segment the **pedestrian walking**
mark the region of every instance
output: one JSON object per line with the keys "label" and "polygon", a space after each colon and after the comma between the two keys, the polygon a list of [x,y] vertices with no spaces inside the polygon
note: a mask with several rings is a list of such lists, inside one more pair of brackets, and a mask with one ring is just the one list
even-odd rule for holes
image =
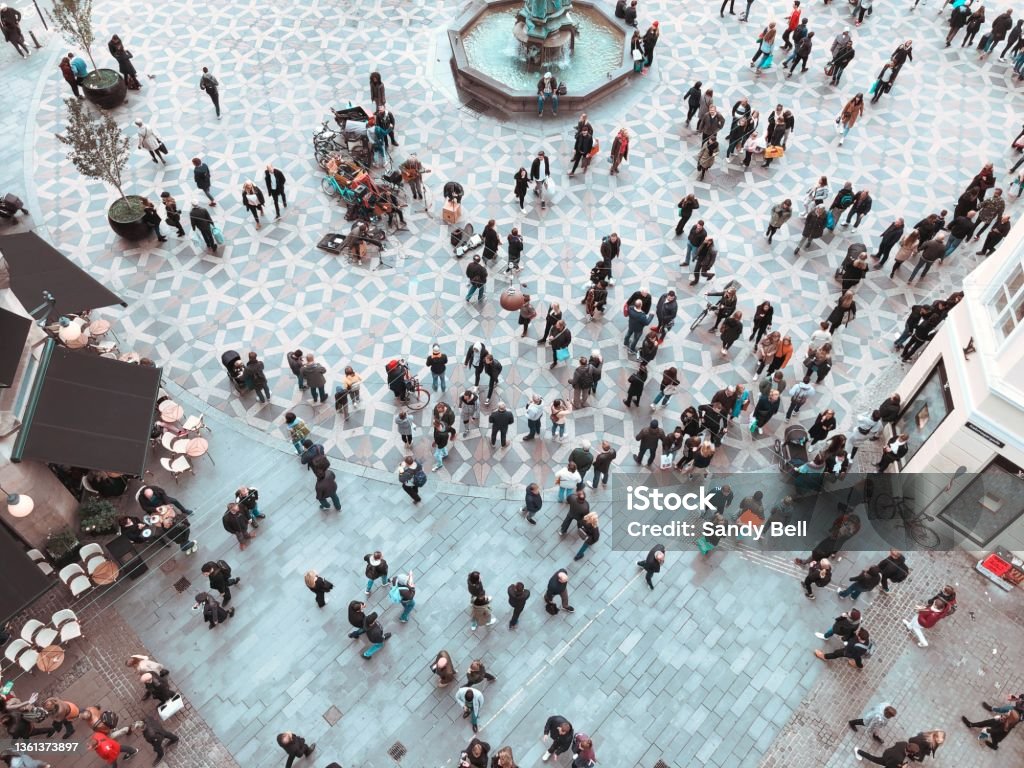
{"label": "pedestrian walking", "polygon": [[649,451],[650,457],[646,464],[647,468],[653,465],[658,445],[662,443],[666,437],[665,433],[660,427],[657,419],[652,419],[647,427],[640,430],[637,434],[635,439],[639,441],[638,452],[633,458],[639,464],[644,463],[644,457]]}
{"label": "pedestrian walking", "polygon": [[900,246],[894,258],[894,263],[890,274],[890,278],[894,278],[896,273],[903,265],[908,260],[917,252],[920,241],[920,236],[919,231],[915,228],[900,240]]}
{"label": "pedestrian walking", "polygon": [[244,369],[244,376],[243,380],[249,390],[256,392],[259,402],[262,403],[269,401],[271,395],[264,368],[264,362],[259,360],[256,351],[250,351]]}
{"label": "pedestrian walking", "polygon": [[848,721],[849,727],[857,734],[859,727],[864,727],[871,738],[879,743],[884,743],[885,741],[880,734],[890,720],[897,716],[897,710],[888,702],[875,705],[864,712],[860,718],[853,719]]}
{"label": "pedestrian walking", "polygon": [[814,650],[814,656],[823,661],[828,661],[840,658],[846,658],[849,664],[859,669],[863,669],[863,659],[870,656],[873,651],[873,643],[866,629],[859,627],[852,635],[849,640],[844,640],[844,646],[834,651],[827,653],[821,650]]}
{"label": "pedestrian walking", "polygon": [[238,503],[233,502],[227,505],[226,511],[222,517],[222,526],[226,532],[230,533],[237,539],[240,550],[244,550],[248,545],[248,541],[256,535],[248,531],[251,521],[249,517]]}
{"label": "pedestrian walking", "polygon": [[433,424],[433,439],[431,445],[433,450],[434,464],[431,469],[432,472],[437,471],[443,468],[443,461],[449,454],[450,449],[449,446],[450,441],[455,438],[456,432],[453,426],[435,417]]}
{"label": "pedestrian walking", "polygon": [[651,590],[654,590],[653,577],[654,574],[659,573],[665,561],[665,547],[661,544],[657,544],[650,549],[645,559],[637,562],[637,566],[644,570],[646,583]]}
{"label": "pedestrian walking", "polygon": [[496,676],[487,671],[485,664],[482,660],[477,659],[472,661],[467,670],[467,685],[474,686],[485,682],[493,682],[497,680]]}
{"label": "pedestrian walking", "polygon": [[165,678],[146,672],[139,677],[144,686],[145,692],[141,701],[146,701],[152,698],[160,705],[162,705],[177,695],[170,687]]}
{"label": "pedestrian walking", "polygon": [[211,187],[211,175],[210,170],[206,163],[199,158],[192,158],[193,172],[193,178],[196,185],[208,198],[211,207],[215,207],[217,204],[210,191]]}
{"label": "pedestrian walking", "polygon": [[1009,215],[1001,215],[986,237],[982,249],[976,252],[977,255],[988,256],[995,252],[996,248],[1009,233],[1011,228],[1011,219]]}
{"label": "pedestrian walking", "polygon": [[389,567],[387,562],[384,558],[381,551],[374,551],[374,552],[364,555],[363,559],[366,564],[364,571],[367,581],[365,590],[365,594],[369,595],[372,591],[375,581],[379,579],[382,587],[386,585],[388,581],[388,573]]}
{"label": "pedestrian walking", "polygon": [[885,229],[881,236],[877,252],[871,257],[878,262],[875,266],[875,269],[880,269],[889,258],[892,248],[902,240],[904,229],[904,218],[898,218]]}
{"label": "pedestrian walking", "polygon": [[117,62],[119,70],[129,90],[141,90],[141,83],[138,81],[136,68],[132,61],[134,55],[127,50],[118,35],[113,35],[108,43],[108,49]]}
{"label": "pedestrian walking", "polygon": [[294,761],[297,758],[309,757],[315,751],[316,743],[307,744],[303,738],[291,732],[284,732],[277,735],[277,743],[284,750],[288,756],[285,768],[291,768]]}
{"label": "pedestrian walking", "polygon": [[0,7],[0,30],[3,34],[5,40],[13,46],[22,58],[28,58],[31,53],[25,42],[20,26],[22,14],[16,9],[2,3]]}
{"label": "pedestrian walking", "polygon": [[193,200],[189,214],[190,224],[193,232],[198,231],[202,239],[211,253],[215,255],[217,252],[218,243],[215,234],[216,227],[209,211],[199,205],[198,201]]}
{"label": "pedestrian walking", "polygon": [[616,176],[619,172],[619,166],[623,160],[628,161],[629,143],[630,143],[629,134],[625,128],[620,128],[612,142],[610,156],[611,167],[610,174]]}
{"label": "pedestrian walking", "polygon": [[837,594],[840,599],[849,598],[855,601],[863,593],[872,591],[880,584],[880,569],[873,565],[863,570],[858,574],[848,580],[852,583]]}
{"label": "pedestrian walking", "polygon": [[262,190],[257,187],[251,180],[247,180],[242,186],[241,195],[241,201],[243,206],[253,217],[255,221],[257,230],[261,229],[260,215],[263,211],[265,200]]}
{"label": "pedestrian walking", "polygon": [[413,571],[404,574],[396,575],[390,579],[391,588],[389,592],[389,597],[392,602],[396,602],[402,606],[403,610],[399,618],[399,623],[408,623],[409,618],[416,605],[415,598],[416,590]]}
{"label": "pedestrian walking", "polygon": [[948,603],[941,598],[933,598],[928,605],[915,605],[915,614],[902,623],[915,635],[919,647],[924,648],[928,646],[923,630],[932,628],[940,621],[952,613],[956,605],[955,601]]}
{"label": "pedestrian walking", "polygon": [[476,292],[478,302],[483,302],[488,274],[486,267],[481,262],[481,258],[479,254],[475,254],[467,267],[465,274],[469,282],[469,288],[465,299],[468,303]]}
{"label": "pedestrian walking", "polygon": [[[919,762],[919,748],[917,744],[901,741],[886,749],[880,756],[872,755],[858,748],[853,749],[855,759],[864,760],[890,768],[897,768],[908,765],[912,762]],[[865,3],[871,0],[860,0]]]}
{"label": "pedestrian walking", "polygon": [[844,227],[849,226],[851,220],[856,216],[856,220],[853,226],[855,230],[859,226],[863,219],[871,210],[873,203],[869,190],[865,189],[859,191],[854,195],[854,199],[848,210],[846,221],[843,225]]}
{"label": "pedestrian walking", "polygon": [[792,204],[791,200],[787,198],[780,203],[773,206],[765,235],[769,243],[772,243],[773,238],[778,231],[788,222],[792,215]]}
{"label": "pedestrian walking", "polygon": [[700,208],[700,203],[694,194],[686,194],[677,204],[677,211],[679,218],[675,230],[675,234],[677,237],[682,235],[693,211]]}
{"label": "pedestrian walking", "polygon": [[886,593],[890,593],[889,582],[902,583],[909,575],[910,569],[906,562],[905,557],[898,549],[890,549],[889,555],[878,563],[880,574],[882,592]]}
{"label": "pedestrian walking", "polygon": [[366,606],[363,601],[353,600],[348,604],[347,615],[348,620],[353,629],[348,635],[349,638],[354,639],[365,633],[365,618],[364,610]]}
{"label": "pedestrian walking", "polygon": [[477,733],[479,729],[479,716],[484,700],[482,693],[479,690],[469,686],[465,686],[457,690],[455,694],[455,698],[463,707],[463,718],[469,718],[473,732]]}
{"label": "pedestrian walking", "polygon": [[142,198],[143,211],[142,218],[142,222],[149,226],[157,237],[159,242],[165,242],[167,238],[163,236],[160,227],[161,219],[153,203],[146,198]]}
{"label": "pedestrian walking", "polygon": [[[711,139],[716,138],[721,129],[724,127],[725,121],[724,116],[720,114],[712,102],[709,104],[706,112],[699,116],[696,128],[702,134],[702,147],[710,142]],[[716,152],[717,150],[717,141],[716,143]]]}
{"label": "pedestrian walking", "polygon": [[706,173],[713,166],[719,152],[719,144],[716,138],[712,136],[703,143],[697,157],[698,178],[702,181],[705,179]]}
{"label": "pedestrian walking", "polygon": [[234,616],[235,608],[226,609],[210,595],[204,591],[195,595],[195,604],[193,610],[202,610],[203,619],[211,630],[228,619]]}
{"label": "pedestrian walking", "polygon": [[743,334],[742,311],[736,311],[722,322],[720,336],[722,344],[721,353],[722,356],[727,356],[730,348]]}
{"label": "pedestrian walking", "polygon": [[531,594],[522,582],[517,582],[510,585],[507,590],[509,605],[514,609],[508,626],[510,630],[516,628],[520,617]]}
{"label": "pedestrian walking", "polygon": [[302,367],[300,372],[313,397],[314,405],[318,402],[322,403],[326,402],[327,397],[325,389],[326,387],[326,368],[321,364],[317,362],[313,353],[307,353],[305,357],[305,363]]}
{"label": "pedestrian walking", "polygon": [[[101,732],[94,732],[87,747],[93,751],[105,762],[113,768],[117,768],[119,757],[123,756],[126,761],[134,757],[138,750],[136,748],[121,744],[116,740]],[[13,718],[13,715],[7,714],[4,718]],[[36,766],[44,764],[37,761]]]}
{"label": "pedestrian walking", "polygon": [[659,389],[652,401],[651,410],[660,407],[666,407],[674,394],[678,391],[680,381],[677,369],[674,367],[668,367],[662,374]]}
{"label": "pedestrian walking", "polygon": [[969,728],[974,729],[978,728],[982,729],[977,738],[991,749],[997,750],[1001,742],[1019,723],[1021,719],[1020,713],[1015,710],[994,718],[976,722],[972,722],[966,716],[961,716],[962,722]]}
{"label": "pedestrian walking", "polygon": [[600,534],[598,517],[596,512],[591,512],[584,516],[579,527],[579,532],[584,541],[574,557],[575,562],[581,560],[588,549],[599,540]]}
{"label": "pedestrian walking", "polygon": [[537,156],[532,160],[529,179],[534,183],[534,193],[540,200],[542,209],[546,208],[547,202],[546,196],[548,183],[550,176],[550,164],[549,159],[543,151],[538,151]]}
{"label": "pedestrian walking", "polygon": [[[797,42],[793,53],[787,58],[786,62],[790,63],[789,72],[786,79],[792,78],[797,66],[801,65],[801,73],[805,73],[809,70],[807,64],[809,56],[813,49],[813,39],[815,33],[809,31]],[[806,20],[805,19],[797,29],[806,29]]]}
{"label": "pedestrian walking", "polygon": [[560,599],[562,609],[570,613],[575,611],[574,607],[569,604],[568,589],[568,584],[569,578],[568,574],[564,569],[560,569],[549,579],[544,596],[545,609],[551,616],[556,614],[560,611],[553,601],[556,596]]}
{"label": "pedestrian walking", "polygon": [[827,640],[834,636],[838,637],[845,643],[852,639],[857,631],[860,627],[861,619],[861,612],[855,608],[850,611],[842,613],[834,619],[832,626],[823,633],[815,633],[815,637],[822,640]]}
{"label": "pedestrian walking", "polygon": [[217,118],[221,119],[221,112],[219,98],[219,80],[211,73],[207,67],[203,67],[199,85],[200,90],[205,91],[214,106]]}
{"label": "pedestrian walking", "polygon": [[209,588],[220,593],[222,605],[227,605],[232,599],[230,587],[237,585],[240,581],[240,577],[234,577],[230,566],[225,561],[221,560],[215,562],[211,561],[204,564],[201,570],[203,575],[209,579]]}
{"label": "pedestrian walking", "polygon": [[771,65],[776,35],[776,22],[772,21],[762,31],[757,40],[758,47],[750,62],[749,66],[753,69],[759,58],[763,58],[767,63],[763,62],[758,70],[766,68]]}
{"label": "pedestrian walking", "polygon": [[155,758],[153,762],[154,766],[162,762],[165,755],[164,746],[173,746],[179,742],[179,737],[164,727],[160,719],[152,715],[147,715],[143,720],[143,727],[142,734],[144,739],[154,750]]}
{"label": "pedestrian walking", "polygon": [[572,724],[565,718],[559,715],[553,715],[548,718],[545,724],[542,738],[543,742],[551,741],[541,759],[545,762],[553,757],[557,760],[558,756],[570,750],[574,741],[574,732]]}
{"label": "pedestrian walking", "polygon": [[43,707],[52,719],[48,734],[50,738],[62,729],[64,730],[63,740],[67,741],[76,731],[71,721],[77,720],[80,714],[80,707],[72,702],[57,698],[48,698],[43,703]]}
{"label": "pedestrian walking", "polygon": [[794,251],[794,255],[799,255],[801,249],[805,247],[809,248],[815,239],[820,238],[823,234],[826,226],[827,214],[824,206],[818,206],[806,217],[802,234],[802,239]]}
{"label": "pedestrian walking", "polygon": [[804,359],[805,375],[802,381],[809,383],[812,375],[816,376],[815,384],[821,384],[831,370],[832,366],[832,360],[831,356],[832,346],[828,343],[824,343],[820,348],[809,347],[808,356]]}
{"label": "pedestrian walking", "polygon": [[335,511],[341,511],[341,507],[340,500],[338,496],[338,488],[334,472],[330,470],[326,470],[322,475],[318,477],[315,486],[315,495],[321,509],[325,510],[329,508],[329,502],[333,504]]}
{"label": "pedestrian walking", "polygon": [[854,295],[852,291],[844,288],[844,292],[834,307],[824,321],[828,324],[828,331],[830,335],[833,335],[840,325],[848,326],[850,321],[855,319],[857,310]]}
{"label": "pedestrian walking", "polygon": [[363,659],[369,659],[380,650],[391,636],[391,632],[385,632],[381,623],[378,621],[378,613],[374,612],[366,616],[364,623],[365,635],[370,645],[362,654]]}
{"label": "pedestrian walking", "polygon": [[316,602],[319,608],[324,608],[328,601],[327,593],[333,590],[333,584],[313,570],[309,570],[304,575],[304,583],[309,590],[314,593]]}
{"label": "pedestrian walking", "polygon": [[[482,624],[486,626],[491,626],[497,621],[493,616],[491,606],[491,597],[483,592],[482,582],[480,581],[478,572],[472,572],[469,583],[471,596],[470,603],[471,620],[470,627],[473,632]],[[476,584],[472,580],[475,573]],[[473,591],[475,586],[477,590]]]}
{"label": "pedestrian walking", "polygon": [[164,157],[167,153],[167,149],[164,143],[152,128],[147,125],[141,118],[136,118],[134,122],[137,129],[138,139],[138,148],[148,151],[154,163],[160,162],[166,165],[166,161]]}
{"label": "pedestrian walking", "polygon": [[1001,188],[994,188],[992,197],[986,199],[981,202],[977,210],[977,222],[978,228],[973,231],[974,236],[973,239],[976,243],[985,231],[993,222],[998,220],[1004,213],[1005,209],[1005,199]]}
{"label": "pedestrian walking", "polygon": [[437,687],[445,687],[457,679],[457,675],[454,662],[447,650],[441,650],[436,656],[430,667],[431,672],[437,676]]}
{"label": "pedestrian walking", "polygon": [[181,214],[178,208],[175,200],[168,192],[164,191],[160,196],[165,210],[164,221],[171,227],[175,227],[179,237],[185,237],[185,232],[181,224]]}
{"label": "pedestrian walking", "polygon": [[786,420],[789,421],[793,415],[798,413],[809,397],[815,393],[814,387],[808,383],[801,381],[794,384],[788,393],[791,399],[786,412]]}
{"label": "pedestrian walking", "polygon": [[840,35],[837,41],[845,36],[846,42],[838,46],[834,43],[832,47],[832,59],[826,67],[825,73],[831,77],[831,85],[838,86],[845,70],[855,57],[855,49],[849,37],[848,28],[847,31]]}
{"label": "pedestrian walking", "polygon": [[758,435],[764,435],[764,428],[778,411],[780,406],[780,393],[776,390],[771,390],[767,396],[761,394],[754,409],[749,431],[752,435],[756,431]]}
{"label": "pedestrian walking", "polygon": [[265,168],[264,180],[267,193],[271,198],[275,208],[275,219],[281,218],[281,203],[287,209],[286,184],[286,178],[284,173],[279,169],[268,163]]}

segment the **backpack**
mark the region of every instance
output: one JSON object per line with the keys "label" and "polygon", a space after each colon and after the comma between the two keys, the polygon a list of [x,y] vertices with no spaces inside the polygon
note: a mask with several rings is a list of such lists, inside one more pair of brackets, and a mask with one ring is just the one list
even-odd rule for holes
{"label": "backpack", "polygon": [[425,486],[427,482],[427,476],[421,465],[415,472],[413,478],[413,485],[418,488]]}
{"label": "backpack", "polygon": [[858,643],[861,647],[865,649],[863,654],[863,658],[871,658],[875,649],[875,643],[873,640],[869,640],[866,646]]}
{"label": "backpack", "polygon": [[401,586],[396,583],[390,589],[388,594],[391,602],[395,604],[400,604],[402,601],[401,590]]}
{"label": "backpack", "polygon": [[222,560],[217,560],[216,564],[221,570],[227,578],[231,578],[232,571],[231,567],[226,561]]}
{"label": "backpack", "polygon": [[108,728],[113,729],[117,727],[119,719],[117,713],[106,710],[101,713],[100,722]]}

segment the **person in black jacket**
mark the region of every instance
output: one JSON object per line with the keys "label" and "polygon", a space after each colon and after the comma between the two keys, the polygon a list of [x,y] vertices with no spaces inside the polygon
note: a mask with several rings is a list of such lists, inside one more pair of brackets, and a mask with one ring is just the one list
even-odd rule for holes
{"label": "person in black jacket", "polygon": [[484,405],[488,406],[498,383],[502,369],[501,363],[494,359],[493,355],[489,354],[484,356],[483,367],[483,372],[488,376],[488,388],[487,395],[484,401]]}
{"label": "person in black jacket", "polygon": [[902,409],[901,404],[901,396],[897,393],[893,393],[876,409],[879,415],[879,419],[886,424],[894,425],[898,420]]}
{"label": "person in black jacket", "polygon": [[271,197],[275,207],[276,219],[281,217],[280,206],[281,202],[287,209],[287,202],[285,188],[286,182],[286,178],[284,174],[280,169],[276,169],[271,163],[266,166],[264,177],[266,190]]}
{"label": "person in black jacket", "polygon": [[571,614],[575,609],[569,604],[568,593],[568,582],[569,578],[568,574],[564,569],[560,569],[550,578],[544,596],[545,608],[549,614],[553,615],[558,613],[558,607],[554,605],[553,599],[556,595],[560,598],[562,609]]}
{"label": "person in black jacket", "polygon": [[514,421],[514,416],[512,412],[508,410],[505,402],[499,402],[497,406],[497,410],[490,415],[489,422],[491,425],[491,446],[495,447],[497,438],[500,434],[502,448],[507,448],[507,434],[508,428]]}
{"label": "person in black jacket", "polygon": [[909,362],[918,349],[925,345],[933,337],[944,318],[943,314],[937,311],[933,311],[929,316],[921,320],[914,329],[911,337],[904,348],[901,357],[904,362]]}
{"label": "person in black jacket", "polygon": [[416,589],[413,578],[413,572],[409,571],[407,574],[395,576],[391,578],[390,582],[393,588],[397,587],[401,605],[403,606],[403,611],[399,619],[400,623],[407,623],[410,615],[415,607],[415,599]]}
{"label": "person in black jacket", "polygon": [[314,593],[317,605],[321,608],[325,607],[327,600],[326,593],[330,592],[333,588],[333,584],[321,576],[314,570],[308,570],[304,576],[304,582],[308,589]]}
{"label": "person in black jacket", "polygon": [[307,744],[303,738],[291,732],[284,732],[277,735],[277,743],[284,750],[288,756],[285,768],[291,768],[295,759],[303,757],[309,757],[316,748],[315,744]]}
{"label": "person in black jacket", "polygon": [[566,326],[564,320],[558,320],[554,327],[549,341],[552,351],[552,362],[549,367],[553,369],[559,364],[558,354],[559,350],[568,348],[572,339],[572,334]]}
{"label": "person in black jacket", "polygon": [[878,563],[881,582],[881,590],[885,593],[890,593],[889,582],[899,583],[905,580],[909,574],[909,568],[906,563],[904,555],[897,549],[891,549],[888,556]]}
{"label": "person in black jacket", "polygon": [[372,591],[374,583],[379,578],[382,586],[387,585],[389,566],[383,556],[381,551],[375,551],[364,556],[363,560],[366,564],[365,573],[367,580],[365,594],[369,595]]}
{"label": "person in black jacket", "polygon": [[217,243],[214,236],[213,231],[214,224],[211,215],[207,209],[200,206],[197,201],[193,201],[189,214],[190,225],[193,231],[198,230],[209,251],[213,254],[217,253]]}
{"label": "person in black jacket", "polygon": [[587,549],[598,541],[600,536],[598,518],[596,512],[591,512],[583,517],[579,527],[579,531],[584,540],[581,546],[575,555],[574,560],[578,561],[582,559]]}
{"label": "person in black jacket", "polygon": [[362,655],[364,659],[369,659],[384,646],[387,640],[391,637],[391,633],[384,631],[382,626],[378,619],[378,614],[375,612],[366,616],[364,626],[366,637],[371,644]]}
{"label": "person in black jacket", "polygon": [[845,641],[844,647],[829,653],[818,650],[814,650],[814,655],[821,660],[827,661],[845,657],[851,666],[855,666],[859,669],[863,669],[863,659],[870,649],[870,639],[868,631],[862,627],[856,630],[850,639]]}
{"label": "person in black jacket", "polygon": [[874,266],[877,269],[881,268],[888,259],[892,248],[901,241],[904,231],[904,220],[900,216],[882,232],[877,252],[872,257],[879,262]]}
{"label": "person in black jacket", "polygon": [[573,164],[568,175],[573,177],[581,161],[584,174],[589,167],[590,161],[590,153],[593,148],[593,136],[591,131],[588,126],[584,126],[582,130],[577,133],[574,146]]}
{"label": "person in black jacket", "polygon": [[537,157],[532,161],[529,179],[534,182],[534,192],[540,199],[542,208],[546,208],[545,194],[550,173],[550,163],[548,158],[543,151],[539,151]]}
{"label": "person in black jacket", "polygon": [[846,220],[843,226],[849,226],[851,220],[856,214],[856,220],[853,226],[855,230],[860,224],[863,218],[870,212],[873,202],[869,190],[864,189],[857,192],[848,210]]}
{"label": "person in black jacket", "polygon": [[500,236],[498,233],[495,220],[491,219],[487,223],[484,228],[482,233],[483,245],[482,255],[485,260],[491,260],[497,258],[497,252],[500,247]]}
{"label": "person in black jacket", "polygon": [[222,517],[222,526],[224,530],[235,536],[239,544],[239,549],[244,550],[247,545],[247,541],[256,535],[249,532],[250,519],[239,503],[231,503],[227,505],[226,511]]}
{"label": "person in black jacket", "polygon": [[687,103],[687,114],[685,122],[686,127],[690,129],[690,124],[693,118],[697,114],[699,107],[702,94],[701,90],[702,86],[702,81],[696,81],[694,84],[683,96]]}
{"label": "person in black jacket", "polygon": [[156,209],[154,204],[147,199],[144,199],[143,206],[143,211],[142,222],[151,227],[153,231],[156,235],[159,242],[164,242],[168,239],[162,235],[160,228],[161,219]]}
{"label": "person in black jacket", "polygon": [[843,73],[855,56],[855,51],[852,42],[849,42],[835,50],[833,57],[828,66],[831,70],[831,84],[835,86],[839,85]]}
{"label": "person in black jacket", "polygon": [[208,593],[203,592],[196,595],[195,600],[195,609],[202,608],[203,616],[204,621],[208,623],[208,628],[212,630],[218,625],[234,615],[235,609],[225,609]]}
{"label": "person in black jacket", "polygon": [[521,581],[510,585],[507,590],[509,605],[514,609],[509,624],[509,629],[515,629],[518,624],[519,618],[531,594]]}
{"label": "person in black jacket", "polygon": [[529,187],[530,178],[526,169],[522,167],[514,174],[514,196],[518,199],[521,210],[524,210],[525,202],[525,197]]}
{"label": "person in black jacket", "polygon": [[677,237],[682,235],[693,211],[700,208],[700,204],[695,195],[689,193],[679,201],[677,205],[677,211],[679,218],[675,230],[675,234]]}
{"label": "person in black jacket", "polygon": [[144,739],[153,749],[156,756],[152,765],[158,765],[164,758],[164,741],[169,747],[179,742],[179,737],[165,728],[157,717],[150,715],[144,718],[142,734]]}
{"label": "person in black jacket", "polygon": [[818,561],[812,561],[809,565],[808,573],[802,584],[806,595],[810,599],[815,599],[815,595],[813,594],[812,585],[822,588],[827,587],[831,582],[832,572],[831,563],[826,557]]}
{"label": "person in black jacket", "polygon": [[364,611],[365,607],[365,603],[357,600],[353,600],[348,604],[347,615],[349,623],[354,629],[348,635],[348,637],[354,639],[365,633],[365,616]]}
{"label": "person in black jacket", "polygon": [[217,562],[209,561],[202,566],[202,574],[208,578],[210,588],[219,592],[222,598],[222,604],[227,605],[231,600],[231,596],[230,587],[240,583],[240,578],[231,576],[230,568],[226,570]]}
{"label": "person in black jacket", "polygon": [[843,642],[847,642],[852,639],[855,633],[860,628],[861,615],[858,609],[853,609],[847,613],[844,613],[834,619],[832,627],[824,633],[815,633],[816,637],[823,640],[827,640],[833,636],[839,637]]}
{"label": "person in black jacket", "polygon": [[909,761],[915,760],[920,748],[916,743],[898,742],[886,749],[881,756],[874,756],[858,748],[853,749],[855,756],[859,759],[864,759],[887,768],[902,768]]}
{"label": "person in black jacket", "polygon": [[439,345],[435,344],[432,347],[431,354],[427,356],[425,364],[429,369],[432,376],[432,388],[435,393],[440,388],[441,393],[446,391],[446,380],[445,376],[448,359],[447,355],[442,352]]}
{"label": "person in black jacket", "polygon": [[470,301],[474,293],[478,292],[478,302],[482,302],[484,298],[485,290],[488,274],[487,270],[481,263],[481,258],[479,254],[474,254],[473,258],[467,267],[465,274],[469,281],[469,289],[465,298],[466,302]]}
{"label": "person in black jacket", "polygon": [[665,545],[658,544],[650,549],[645,559],[637,562],[637,566],[643,569],[646,573],[645,578],[647,584],[652,591],[654,587],[652,579],[655,573],[659,573],[665,560]]}
{"label": "person in black jacket", "polygon": [[173,698],[176,694],[170,687],[165,677],[158,676],[151,673],[145,673],[140,676],[140,682],[144,683],[145,692],[141,700],[145,701],[152,698],[162,704]]}
{"label": "person in black jacket", "polygon": [[543,736],[544,740],[551,739],[551,744],[542,757],[542,761],[548,761],[552,756],[556,757],[570,749],[573,743],[574,732],[572,724],[562,716],[555,715],[548,718],[545,724]]}
{"label": "person in black jacket", "polygon": [[475,737],[467,746],[463,752],[460,766],[466,766],[469,768],[488,768],[488,756],[490,749],[490,745]]}
{"label": "person in black jacket", "polygon": [[518,228],[513,227],[507,237],[508,249],[508,264],[505,270],[505,273],[517,272],[521,270],[521,258],[524,248],[524,241],[522,236],[519,232]]}
{"label": "person in black jacket", "polygon": [[997,750],[1000,742],[1014,729],[1021,719],[1020,713],[1014,709],[1007,713],[997,717],[977,722],[972,722],[966,716],[961,716],[962,721],[969,729],[980,728],[984,729],[978,737],[991,749]]}
{"label": "person in black jacket", "polygon": [[855,601],[862,593],[871,591],[879,585],[881,579],[879,566],[873,565],[863,571],[850,579],[851,584],[847,587],[838,593],[840,599],[848,597]]}
{"label": "person in black jacket", "polygon": [[336,511],[340,511],[341,507],[340,500],[337,493],[338,489],[335,474],[330,470],[326,470],[323,474],[319,476],[315,485],[315,493],[321,509],[329,509],[328,501],[332,502]]}

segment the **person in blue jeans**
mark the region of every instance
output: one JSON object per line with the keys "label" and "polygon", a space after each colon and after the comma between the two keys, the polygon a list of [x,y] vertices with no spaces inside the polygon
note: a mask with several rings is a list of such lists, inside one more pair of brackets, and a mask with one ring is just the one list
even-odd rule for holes
{"label": "person in blue jeans", "polygon": [[378,614],[374,612],[366,616],[364,624],[365,635],[367,639],[371,644],[362,655],[364,659],[369,659],[380,650],[391,636],[390,632],[384,632],[382,625],[378,620]]}
{"label": "person in blue jeans", "polygon": [[400,623],[407,623],[410,615],[415,607],[415,588],[412,570],[404,576],[396,576],[391,579],[391,583],[393,587],[397,587],[399,591],[400,603],[403,607],[403,611],[399,619]]}
{"label": "person in blue jeans", "polygon": [[1015,709],[1024,717],[1024,693],[1021,694],[1007,696],[1008,703],[1004,705],[992,706],[986,702],[982,702],[982,707],[987,711],[999,714],[1007,714]]}
{"label": "person in blue jeans", "polygon": [[337,492],[338,488],[334,473],[330,470],[326,470],[323,475],[318,478],[315,486],[316,496],[321,509],[328,509],[330,505],[328,502],[333,503],[335,510],[340,511],[341,507],[340,500]]}
{"label": "person in blue jeans", "polygon": [[581,560],[589,547],[597,542],[600,536],[598,522],[598,515],[594,512],[590,512],[583,517],[579,530],[585,539],[574,557],[575,562]]}
{"label": "person in blue jeans", "polygon": [[303,440],[309,437],[310,431],[308,427],[302,419],[292,412],[286,412],[284,415],[287,429],[289,429],[289,438],[298,456],[303,455]]}
{"label": "person in blue jeans", "polygon": [[484,300],[485,288],[488,275],[486,267],[482,264],[480,255],[476,254],[468,265],[465,273],[469,283],[469,288],[465,298],[468,303],[476,292],[479,303]]}
{"label": "person in blue jeans", "polygon": [[426,364],[430,370],[432,377],[432,388],[434,392],[446,390],[446,380],[445,376],[448,359],[447,355],[442,353],[439,345],[433,344],[431,353],[426,359]]}
{"label": "person in blue jeans", "polygon": [[370,595],[375,582],[379,577],[382,587],[388,583],[388,571],[389,567],[387,561],[384,559],[381,551],[376,551],[363,557],[365,563],[366,561],[365,575],[367,579],[367,584],[365,594]]}
{"label": "person in blue jeans", "polygon": [[301,373],[311,392],[314,402],[326,402],[326,369],[323,365],[316,362],[313,353],[306,354],[306,363],[301,369]]}
{"label": "person in blue jeans", "polygon": [[537,88],[538,100],[538,115],[542,116],[544,111],[545,101],[550,100],[552,108],[552,114],[557,116],[558,112],[558,92],[559,82],[553,77],[551,72],[546,72],[538,82]]}
{"label": "person in blue jeans", "polygon": [[463,706],[463,718],[468,718],[474,733],[478,733],[478,726],[479,716],[484,700],[482,693],[478,690],[469,686],[457,689],[455,696],[456,700]]}
{"label": "person in blue jeans", "polygon": [[596,490],[599,480],[603,486],[607,486],[612,461],[616,458],[617,453],[608,441],[602,441],[600,451],[595,457],[593,465],[594,473],[592,487]]}
{"label": "person in blue jeans", "polygon": [[838,593],[841,599],[848,597],[855,601],[861,594],[874,590],[879,584],[881,579],[880,574],[880,570],[876,564],[864,570],[856,576],[850,578],[851,584],[843,590]]}

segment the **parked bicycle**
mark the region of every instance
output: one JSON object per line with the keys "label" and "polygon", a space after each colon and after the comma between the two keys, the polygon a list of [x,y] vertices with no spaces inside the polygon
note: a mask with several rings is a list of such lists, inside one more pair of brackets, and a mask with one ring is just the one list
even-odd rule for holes
{"label": "parked bicycle", "polygon": [[893,496],[889,494],[881,494],[874,500],[874,518],[881,520],[892,520],[897,514],[902,520],[904,524],[897,526],[904,529],[909,537],[925,548],[932,549],[938,546],[940,542],[940,535],[924,524],[928,521],[932,521],[936,518],[920,512],[915,512],[911,503],[914,497],[906,496]]}
{"label": "parked bicycle", "polygon": [[420,411],[429,404],[431,397],[430,391],[422,386],[418,378],[412,377],[407,382],[407,399],[404,405],[411,410]]}

